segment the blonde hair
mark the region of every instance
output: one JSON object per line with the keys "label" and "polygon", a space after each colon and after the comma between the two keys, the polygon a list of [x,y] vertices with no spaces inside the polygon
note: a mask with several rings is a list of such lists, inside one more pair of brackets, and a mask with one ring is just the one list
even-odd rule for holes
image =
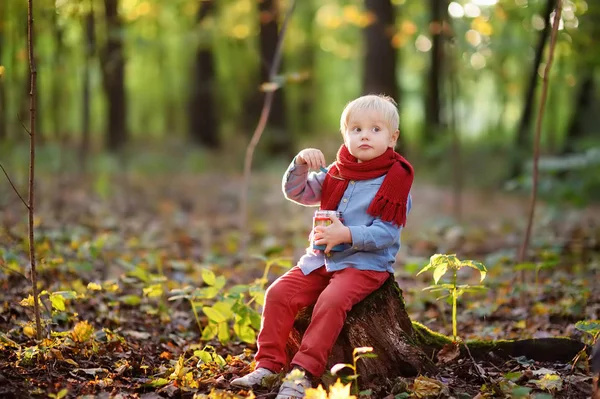
{"label": "blonde hair", "polygon": [[340,122],[340,130],[343,135],[345,133],[350,117],[354,112],[375,111],[381,113],[391,132],[393,132],[397,130],[399,126],[399,115],[396,102],[391,97],[384,95],[364,95],[353,100],[346,105],[341,115]]}

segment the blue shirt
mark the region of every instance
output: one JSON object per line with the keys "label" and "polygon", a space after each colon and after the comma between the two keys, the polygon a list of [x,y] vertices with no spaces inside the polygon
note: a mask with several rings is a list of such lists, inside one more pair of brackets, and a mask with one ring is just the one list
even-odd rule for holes
{"label": "blue shirt", "polygon": [[[306,249],[306,253],[300,258],[298,265],[305,275],[324,265],[327,271],[336,271],[351,267],[362,270],[385,271],[393,273],[393,265],[400,247],[400,235],[402,227],[369,215],[367,210],[384,179],[385,175],[373,179],[350,181],[336,211],[342,212],[343,222],[350,229],[352,240],[352,244],[345,244],[342,251],[332,251],[327,255],[321,251],[314,251],[310,246]],[[309,172],[308,165],[296,165],[293,160],[285,173],[283,179],[282,186],[285,197],[292,201],[305,206],[320,206],[322,184],[325,178],[325,172]],[[410,211],[412,204],[412,199],[409,194],[406,213]]]}

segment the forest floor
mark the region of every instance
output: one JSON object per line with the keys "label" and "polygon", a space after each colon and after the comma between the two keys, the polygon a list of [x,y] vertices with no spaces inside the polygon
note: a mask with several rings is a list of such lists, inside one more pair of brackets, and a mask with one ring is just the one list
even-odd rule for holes
{"label": "forest floor", "polygon": [[[28,279],[27,217],[25,207],[5,183],[0,202],[0,398],[53,397],[148,398],[169,397],[246,397],[250,393],[231,389],[228,381],[251,370],[255,336],[265,287],[301,255],[306,246],[313,211],[284,200],[277,175],[254,179],[250,195],[251,260],[243,260],[239,253],[239,178],[213,174],[202,176],[104,178],[84,179],[63,176],[61,181],[46,179],[39,181],[36,217],[36,246],[42,302],[44,340],[36,343]],[[514,261],[526,220],[527,199],[488,192],[467,191],[462,198],[462,222],[452,217],[452,193],[444,188],[417,184],[412,191],[414,205],[402,238],[403,245],[394,269],[411,318],[442,334],[451,334],[451,308],[423,288],[433,283],[430,274],[416,275],[434,253],[456,253],[459,258],[481,261],[488,267],[485,293],[467,294],[459,299],[458,332],[463,339],[515,339],[565,336],[588,343],[600,328],[600,231],[598,207],[579,210],[539,208],[527,264]],[[412,377],[401,390],[396,379],[372,392],[373,397],[445,397],[531,397],[588,398],[591,394],[592,379],[584,352],[576,361],[543,363],[522,357],[493,362],[461,358],[441,366],[428,389]],[[261,398],[274,398],[276,390],[266,388],[253,392]],[[463,283],[478,283],[475,273],[460,273]]]}

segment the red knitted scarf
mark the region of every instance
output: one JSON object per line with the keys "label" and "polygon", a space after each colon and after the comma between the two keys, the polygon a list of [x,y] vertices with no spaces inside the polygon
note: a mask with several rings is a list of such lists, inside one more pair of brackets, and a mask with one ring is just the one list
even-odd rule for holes
{"label": "red knitted scarf", "polygon": [[336,162],[331,166],[323,183],[321,205],[320,210],[336,210],[339,203],[348,185],[350,180],[363,180],[372,179],[387,174],[369,207],[367,212],[374,217],[378,217],[384,221],[392,222],[399,226],[405,226],[406,219],[408,196],[413,182],[414,172],[412,165],[403,157],[390,148],[380,156],[369,161],[358,163],[356,158],[350,154],[346,146],[342,145],[337,153]]}

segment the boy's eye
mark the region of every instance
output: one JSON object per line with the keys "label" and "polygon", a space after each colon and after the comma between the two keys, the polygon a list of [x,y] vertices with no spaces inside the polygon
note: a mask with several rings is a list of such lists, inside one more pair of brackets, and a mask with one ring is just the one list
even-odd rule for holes
{"label": "boy's eye", "polygon": [[357,132],[360,132],[361,130],[361,128],[359,127],[354,127],[354,129],[353,130]]}
{"label": "boy's eye", "polygon": [[373,128],[374,133],[375,132],[379,132],[380,130],[380,128],[376,126]]}

